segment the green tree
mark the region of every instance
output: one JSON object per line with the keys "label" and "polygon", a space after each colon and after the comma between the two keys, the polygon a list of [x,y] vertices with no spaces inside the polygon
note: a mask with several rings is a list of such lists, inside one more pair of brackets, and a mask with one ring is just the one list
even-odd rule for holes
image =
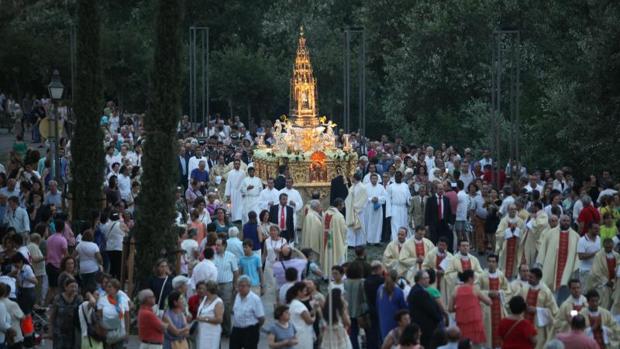
{"label": "green tree", "polygon": [[77,72],[75,94],[76,103],[74,109],[77,121],[71,147],[73,160],[72,165],[73,180],[70,186],[74,200],[74,217],[83,220],[90,219],[92,211],[100,209],[102,202],[102,186],[104,179],[104,166],[103,134],[99,126],[100,110],[102,99],[100,60],[100,18],[99,9],[95,1],[79,0],[77,10]]}
{"label": "green tree", "polygon": [[175,232],[173,228],[176,179],[178,175],[175,159],[176,126],[179,119],[181,107],[181,41],[181,24],[183,20],[184,1],[159,0],[157,5],[156,36],[153,63],[153,82],[151,107],[144,121],[146,139],[143,162],[144,172],[142,179],[143,190],[138,198],[136,226],[137,261],[138,277],[143,281],[151,274],[151,268],[164,250],[169,254],[177,249]]}

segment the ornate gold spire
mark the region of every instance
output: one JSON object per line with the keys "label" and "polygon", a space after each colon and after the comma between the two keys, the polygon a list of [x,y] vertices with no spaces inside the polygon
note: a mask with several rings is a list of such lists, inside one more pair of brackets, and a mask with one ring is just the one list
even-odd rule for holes
{"label": "ornate gold spire", "polygon": [[294,119],[295,125],[299,127],[316,127],[319,123],[317,116],[318,116],[316,81],[314,77],[308,48],[306,46],[306,40],[304,36],[303,26],[301,26],[293,72],[291,80],[290,105],[290,114]]}

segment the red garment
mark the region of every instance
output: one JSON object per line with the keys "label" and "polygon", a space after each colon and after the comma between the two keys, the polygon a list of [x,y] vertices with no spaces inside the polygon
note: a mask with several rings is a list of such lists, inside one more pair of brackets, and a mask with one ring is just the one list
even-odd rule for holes
{"label": "red garment", "polygon": [[593,221],[599,224],[601,219],[599,211],[592,205],[588,206],[583,208],[578,217],[578,222],[583,223],[583,227],[580,232],[580,235],[583,236],[587,232],[589,223]]}
{"label": "red garment", "polygon": [[[424,258],[425,254],[424,244],[422,240],[421,242],[414,241],[416,256],[419,258]],[[421,264],[420,265],[419,263],[418,268],[421,268]]]}
{"label": "red garment", "polygon": [[199,295],[195,294],[188,299],[188,309],[191,314],[193,318],[196,318],[198,307],[200,306],[200,302],[201,300]]}
{"label": "red garment", "polygon": [[511,279],[513,275],[514,266],[516,251],[516,245],[517,239],[516,237],[512,237],[505,241],[507,242],[506,243],[507,253],[506,257],[505,276],[507,279]]}
{"label": "red garment", "polygon": [[582,307],[583,309],[583,304],[579,305],[575,304],[573,304],[573,310],[577,311],[577,312],[581,311]]}
{"label": "red garment", "polygon": [[[535,307],[537,306],[537,302],[538,294],[539,290],[530,288],[528,291],[526,299],[526,303],[528,306]],[[535,316],[535,313],[531,313],[527,312],[525,316],[525,318],[531,322],[533,324]]]}
{"label": "red garment", "polygon": [[459,261],[461,261],[462,271],[468,270],[472,269],[471,264],[470,258],[466,260],[462,259]]}
{"label": "red garment", "polygon": [[570,332],[561,333],[557,334],[556,338],[561,341],[564,345],[564,349],[600,349],[598,344],[593,339],[589,337],[582,331],[568,331]]}
{"label": "red garment", "polygon": [[[438,269],[442,269],[439,267],[440,265],[444,258],[445,260],[446,255],[440,256],[438,253],[436,256],[436,268]],[[436,288],[439,290],[441,290],[441,283],[442,275],[437,274],[436,277]]]}
{"label": "red garment", "polygon": [[555,282],[556,290],[560,288],[561,284],[562,277],[565,269],[568,255],[569,235],[567,231],[564,231],[560,233],[558,256],[556,274],[556,278]]}
{"label": "red garment", "polygon": [[592,332],[595,341],[597,342],[600,348],[601,349],[605,349],[606,347],[605,343],[604,342],[604,337],[602,329],[600,326],[601,324],[601,315],[599,314],[598,316],[594,316],[591,314],[587,317],[589,317],[590,327],[599,326],[598,330]]}
{"label": "red garment", "polygon": [[609,280],[613,280],[615,279],[616,271],[616,259],[613,255],[611,258],[609,257],[606,258],[608,270],[608,278]]}
{"label": "red garment", "polygon": [[505,318],[500,321],[498,328],[499,335],[503,340],[502,349],[533,349],[534,345],[530,342],[530,337],[536,336],[537,330],[530,321],[524,320],[520,321],[509,333],[506,332],[514,325],[517,320]]}
{"label": "red garment", "polygon": [[444,195],[449,200],[451,211],[453,215],[455,214],[457,210],[458,202],[457,192],[455,191],[447,191],[449,192],[445,192]]}
{"label": "red garment", "polygon": [[281,206],[280,221],[280,229],[282,230],[286,230],[286,221],[285,210],[285,206]]}
{"label": "red garment", "polygon": [[[491,322],[492,338],[492,342],[493,348],[498,348],[501,343],[501,337],[499,336],[498,327],[501,320],[501,303],[500,298],[491,298],[492,302],[491,307]],[[499,291],[500,279],[496,277],[489,277],[489,289],[492,291]]]}
{"label": "red garment", "polygon": [[144,342],[155,343],[163,343],[164,337],[163,329],[161,324],[161,320],[154,314],[150,306],[146,305],[142,305],[139,310],[138,315],[138,334],[140,341]]}
{"label": "red garment", "polygon": [[473,289],[473,285],[465,284],[458,287],[456,291],[454,303],[456,316],[456,321],[463,338],[468,338],[475,344],[486,343],[486,338],[481,307],[479,300]]}

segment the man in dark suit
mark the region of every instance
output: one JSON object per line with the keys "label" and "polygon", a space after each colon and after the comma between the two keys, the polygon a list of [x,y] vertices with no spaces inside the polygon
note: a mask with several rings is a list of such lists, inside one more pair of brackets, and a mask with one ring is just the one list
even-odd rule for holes
{"label": "man in dark suit", "polygon": [[275,179],[274,182],[274,186],[277,190],[281,190],[282,189],[286,186],[286,166],[281,164],[278,168],[278,175]]}
{"label": "man in dark suit", "polygon": [[330,197],[330,205],[335,207],[335,202],[336,198],[340,198],[344,200],[347,197],[349,184],[347,179],[343,176],[342,166],[336,166],[336,172],[337,176],[331,180]]}
{"label": "man in dark suit", "polygon": [[294,215],[295,213],[293,208],[287,205],[288,201],[288,195],[283,193],[279,195],[279,204],[271,206],[269,215],[270,217],[270,222],[277,225],[280,229],[280,235],[286,239],[290,243],[295,241],[294,238],[295,231],[294,228]]}
{"label": "man in dark suit", "polygon": [[451,211],[451,206],[448,198],[444,194],[444,187],[443,183],[438,183],[436,186],[435,194],[427,199],[425,210],[425,223],[430,234],[431,239],[435,245],[440,237],[445,237],[449,243],[448,248],[451,253],[453,250],[453,236],[452,227],[454,215]]}
{"label": "man in dark suit", "polygon": [[426,348],[430,348],[430,344],[434,334],[442,319],[442,315],[437,303],[425,289],[429,284],[430,279],[428,273],[424,270],[420,270],[415,275],[414,280],[415,284],[411,289],[407,299],[411,321],[419,326],[422,332],[420,340],[422,346]]}
{"label": "man in dark suit", "polygon": [[186,151],[184,147],[181,147],[179,151],[178,160],[178,170],[179,174],[178,181],[177,185],[182,187],[184,190],[187,189],[188,183],[188,159],[186,156]]}

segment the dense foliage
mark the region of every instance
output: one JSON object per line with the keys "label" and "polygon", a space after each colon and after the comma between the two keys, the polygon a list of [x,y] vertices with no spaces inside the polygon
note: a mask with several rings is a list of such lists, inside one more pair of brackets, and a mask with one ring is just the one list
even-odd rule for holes
{"label": "dense foliage", "polygon": [[[521,31],[521,147],[524,159],[529,167],[567,165],[584,174],[620,164],[613,145],[620,135],[618,118],[620,85],[620,2],[609,0],[569,1],[426,0],[316,1],[269,0],[263,1],[235,0],[221,1],[187,0],[187,15],[181,28],[186,46],[189,25],[201,25],[210,27],[211,65],[211,110],[227,115],[233,113],[247,119],[273,118],[288,111],[289,76],[299,25],[305,26],[319,87],[320,111],[341,124],[343,107],[343,27],[364,26],[367,31],[367,96],[368,134],[375,137],[379,131],[403,134],[408,142],[452,143],[460,146],[489,144],[492,31],[501,28],[513,28]],[[73,1],[24,0],[19,8],[5,3],[0,21],[0,86],[16,92],[36,91],[41,93],[52,66],[61,66],[63,77],[68,75],[67,24],[72,16]],[[152,63],[154,2],[110,0],[103,3],[102,55],[103,85],[106,97],[114,97],[126,108],[133,111],[145,110]],[[183,49],[181,76],[187,81],[187,50]],[[356,119],[356,81],[352,86],[353,121]],[[183,97],[183,110],[187,110],[187,98]],[[185,81],[182,93],[188,95]],[[353,57],[358,50],[355,41]]]}
{"label": "dense foliage", "polygon": [[173,255],[176,250],[177,235],[172,226],[175,215],[175,185],[178,174],[175,159],[177,152],[175,145],[176,141],[176,127],[181,109],[181,25],[183,18],[183,1],[158,0],[155,46],[153,61],[154,65],[152,91],[153,101],[148,111],[144,126],[146,134],[145,152],[143,158],[144,173],[141,178],[142,190],[137,200],[137,208],[135,236],[137,248],[138,276],[143,281],[152,273],[151,268],[165,249],[167,256]]}
{"label": "dense foliage", "polygon": [[77,11],[78,24],[77,49],[78,62],[75,93],[76,101],[74,108],[76,119],[76,127],[71,149],[73,158],[71,171],[73,180],[70,186],[74,200],[74,216],[81,220],[91,220],[92,212],[100,209],[103,203],[101,190],[104,179],[104,151],[101,146],[103,139],[103,133],[98,125],[101,114],[100,106],[103,100],[102,96],[100,58],[100,14],[95,2],[88,0],[79,0]]}

